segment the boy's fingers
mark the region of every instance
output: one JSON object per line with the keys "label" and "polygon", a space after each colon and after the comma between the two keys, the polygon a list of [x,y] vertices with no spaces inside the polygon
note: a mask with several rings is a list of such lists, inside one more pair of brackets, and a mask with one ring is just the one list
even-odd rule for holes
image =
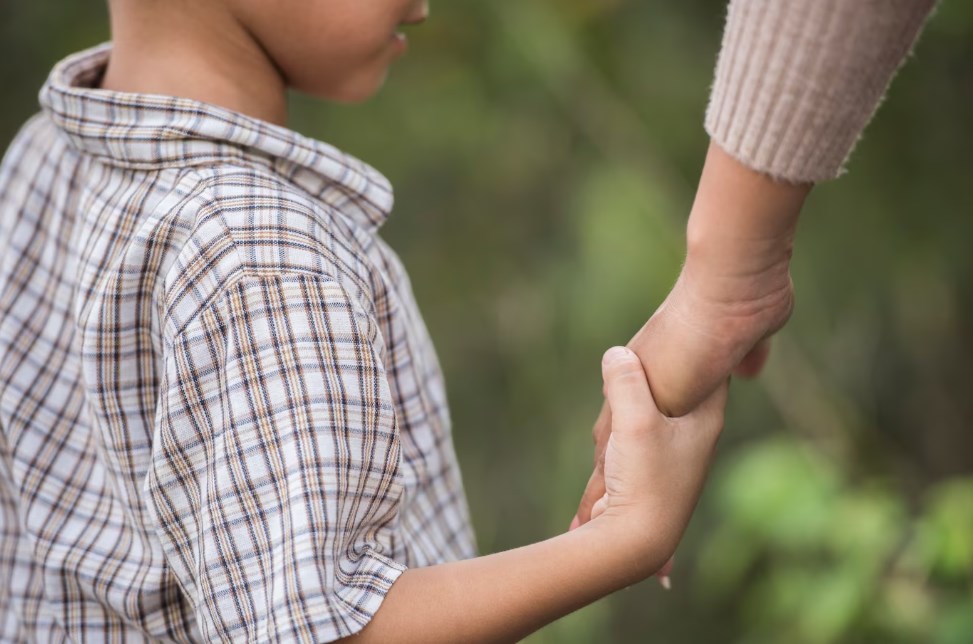
{"label": "boy's fingers", "polygon": [[634,352],[625,347],[613,347],[604,354],[602,366],[605,389],[612,417],[612,432],[627,431],[645,424],[650,416],[659,414],[654,402],[641,362]]}
{"label": "boy's fingers", "polygon": [[676,420],[679,424],[690,423],[694,426],[698,426],[709,430],[717,435],[722,431],[724,420],[729,388],[729,379],[725,379],[717,389],[694,410],[688,414]]}
{"label": "boy's fingers", "polygon": [[594,520],[595,519],[606,511],[608,506],[608,500],[607,493],[597,500],[592,508],[591,515],[591,519]]}
{"label": "boy's fingers", "polygon": [[602,363],[604,390],[607,402],[597,420],[594,435],[596,444],[595,453],[595,468],[588,482],[580,503],[575,519],[578,525],[584,524],[593,518],[592,511],[596,503],[604,497],[606,491],[602,460],[608,437],[612,431],[627,431],[646,421],[646,414],[658,414],[639,358],[630,350],[624,347],[614,347],[605,353]]}
{"label": "boy's fingers", "polygon": [[606,489],[604,480],[603,469],[597,466],[589,479],[580,503],[576,517],[580,524],[587,523],[591,518],[591,513],[593,505],[605,494]]}
{"label": "boy's fingers", "polygon": [[730,381],[727,377],[707,399],[700,403],[698,407],[688,414],[690,416],[708,418],[715,416],[723,417],[723,414],[726,410],[726,400],[729,394],[730,388]]}
{"label": "boy's fingers", "polygon": [[730,379],[725,379],[700,405],[695,413],[710,413],[717,412],[722,413],[727,403],[729,386]]}

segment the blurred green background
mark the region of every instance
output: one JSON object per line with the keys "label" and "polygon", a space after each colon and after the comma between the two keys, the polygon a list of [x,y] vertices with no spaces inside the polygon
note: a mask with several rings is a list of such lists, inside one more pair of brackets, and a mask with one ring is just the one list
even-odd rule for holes
{"label": "blurred green background", "polygon": [[[701,126],[725,9],[720,0],[529,0],[444,0],[433,5],[433,20],[413,33],[411,54],[396,66],[386,89],[367,105],[341,108],[293,97],[293,128],[347,149],[386,173],[397,188],[397,210],[383,232],[407,264],[447,375],[457,446],[483,553],[537,541],[566,529],[591,469],[590,429],[600,403],[599,359],[605,347],[627,341],[665,296],[681,265],[684,225],[708,140]],[[536,644],[606,642],[973,642],[973,192],[973,4],[952,0],[942,5],[854,157],[847,177],[817,188],[806,209],[793,268],[799,303],[762,379],[735,384],[719,461],[678,556],[671,594],[647,581],[556,623],[528,640]],[[0,147],[37,108],[36,94],[51,65],[63,55],[109,38],[102,0],[3,0],[0,4]]]}

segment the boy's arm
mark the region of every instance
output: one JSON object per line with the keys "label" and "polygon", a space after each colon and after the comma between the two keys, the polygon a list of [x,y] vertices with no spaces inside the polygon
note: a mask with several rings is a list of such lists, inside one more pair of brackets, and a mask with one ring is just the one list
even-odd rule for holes
{"label": "boy's arm", "polygon": [[580,606],[653,573],[674,551],[698,498],[720,430],[725,393],[686,418],[690,431],[679,431],[656,410],[639,360],[630,350],[619,348],[604,366],[606,394],[615,415],[611,431],[619,452],[606,460],[609,509],[583,531],[517,550],[470,561],[409,570],[390,545],[412,536],[399,532],[403,494],[400,435],[377,327],[359,303],[333,278],[303,273],[248,274],[235,280],[180,332],[168,350],[158,426],[147,487],[154,522],[169,567],[188,596],[206,640],[266,639],[332,641],[366,630],[363,641],[491,641],[515,639]]}
{"label": "boy's arm", "polygon": [[563,615],[653,574],[672,554],[693,511],[707,473],[722,426],[727,387],[722,387],[688,416],[678,419],[665,419],[656,408],[638,358],[628,349],[616,348],[606,353],[603,363],[606,396],[613,413],[610,443],[604,461],[608,487],[600,501],[598,517],[579,529],[539,543],[476,559],[405,571],[394,584],[374,618],[353,641],[370,642],[513,642]]}
{"label": "boy's arm", "polygon": [[462,642],[508,642],[517,641],[547,624],[608,594],[645,579],[664,563],[664,555],[647,553],[645,546],[633,542],[631,531],[598,518],[580,529],[537,543],[512,550],[478,558],[405,571],[394,584],[381,607],[362,632],[346,640],[360,643],[413,642],[427,644]]}

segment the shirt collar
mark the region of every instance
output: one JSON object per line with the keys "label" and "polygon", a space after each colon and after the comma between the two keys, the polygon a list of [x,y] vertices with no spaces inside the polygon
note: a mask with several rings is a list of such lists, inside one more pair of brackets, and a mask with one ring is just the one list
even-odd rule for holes
{"label": "shirt collar", "polygon": [[348,214],[369,230],[374,230],[383,224],[392,209],[393,193],[388,179],[372,167],[326,143],[309,138],[289,129],[206,103],[184,98],[112,91],[94,88],[103,74],[111,49],[111,43],[105,43],[66,58],[55,66],[40,93],[40,102],[43,109],[79,150],[111,165],[148,170],[170,167],[199,166],[238,161],[262,164],[319,199]]}

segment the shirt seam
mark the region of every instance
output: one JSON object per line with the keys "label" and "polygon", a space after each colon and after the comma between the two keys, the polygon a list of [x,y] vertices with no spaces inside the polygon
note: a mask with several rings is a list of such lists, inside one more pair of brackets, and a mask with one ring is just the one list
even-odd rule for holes
{"label": "shirt seam", "polygon": [[339,288],[348,301],[360,308],[368,322],[366,326],[366,336],[369,342],[374,342],[378,332],[376,323],[357,297],[353,296],[343,284],[334,276],[324,274],[310,270],[291,268],[284,270],[264,270],[242,265],[236,269],[228,277],[225,283],[204,301],[188,320],[174,332],[172,342],[173,346],[177,345],[192,325],[203,315],[223,302],[240,283],[249,278],[254,278],[260,280],[298,278],[309,278],[321,283],[334,285]]}
{"label": "shirt seam", "polygon": [[[172,332],[173,343],[198,319],[201,313],[222,297],[241,280],[249,275],[266,278],[301,274],[332,281],[339,286],[350,300],[355,302],[367,312],[373,308],[368,306],[358,297],[353,297],[337,275],[317,271],[309,269],[291,268],[277,270],[260,269],[248,265],[239,250],[235,236],[227,229],[226,235],[238,265],[227,276],[225,282],[211,293],[185,321]],[[256,170],[245,164],[213,164],[213,168],[226,168],[228,172],[207,176],[197,167],[188,167],[187,176],[191,174],[198,178],[199,183],[193,191],[188,195],[187,200],[197,199],[202,202],[197,212],[196,219],[218,213],[222,207],[217,197],[207,194],[215,185],[232,177],[238,173]],[[309,195],[287,181],[264,168],[262,175],[281,189],[307,198]],[[164,307],[160,314],[160,319],[167,318],[164,304],[168,294],[165,289],[172,271],[177,270],[174,264],[160,279],[159,303]]]}

